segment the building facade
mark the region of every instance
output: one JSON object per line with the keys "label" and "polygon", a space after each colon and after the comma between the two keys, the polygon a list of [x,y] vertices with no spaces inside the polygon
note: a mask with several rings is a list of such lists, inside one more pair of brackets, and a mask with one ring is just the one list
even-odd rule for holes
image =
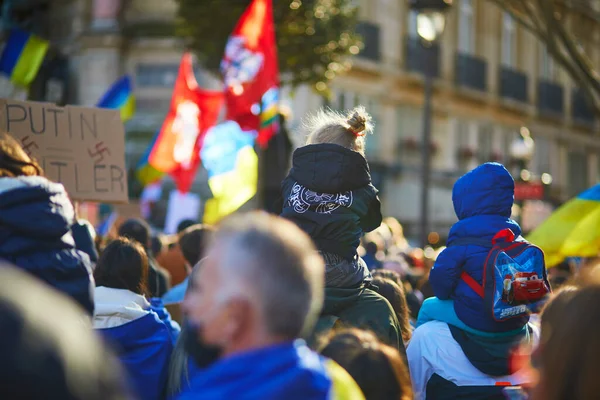
{"label": "building facade", "polygon": [[[415,15],[404,0],[355,0],[359,10],[359,31],[363,37],[364,48],[353,61],[353,70],[332,82],[332,98],[324,99],[307,86],[284,92],[284,100],[293,110],[292,129],[300,127],[301,116],[322,106],[344,109],[363,103],[372,114],[376,124],[375,133],[367,139],[367,154],[376,184],[380,185],[385,214],[399,218],[408,233],[416,234],[420,212],[421,168],[420,146],[422,134],[423,73],[425,62],[435,73],[432,131],[432,180],[430,190],[431,229],[444,235],[455,219],[451,198],[452,185],[458,176],[482,162],[497,161],[511,165],[510,147],[522,126],[529,127],[537,148],[529,168],[535,180],[545,173],[553,177],[543,200],[556,203],[563,201],[600,180],[600,123],[586,107],[583,95],[566,73],[551,59],[541,43],[490,2],[485,0],[457,0],[447,15],[446,29],[439,43],[425,53],[417,36]],[[39,10],[30,25],[50,39],[69,63],[60,57],[48,69],[42,84],[32,91],[35,98],[93,106],[110,85],[122,74],[129,73],[135,77],[136,115],[127,125],[127,151],[129,165],[133,167],[166,115],[184,43],[174,36],[175,2],[171,0],[24,0],[13,3]],[[198,81],[203,87],[218,88],[219,81],[198,70]],[[600,46],[583,43],[595,66],[600,65]],[[594,26],[589,36],[600,44],[600,27]],[[298,133],[297,142],[304,140]]]}
{"label": "building facade", "polygon": [[[565,72],[550,58],[543,44],[490,2],[482,0],[455,0],[454,5],[447,15],[446,29],[439,42],[427,53],[437,80],[434,85],[432,135],[432,183],[430,190],[431,229],[444,236],[451,224],[456,221],[451,200],[451,188],[457,177],[478,164],[488,161],[500,161],[514,171],[510,149],[522,126],[527,126],[535,142],[535,152],[528,166],[532,180],[539,181],[543,173],[549,185],[545,185],[543,202],[526,201],[522,216],[526,229],[531,229],[540,217],[537,213],[548,213],[550,205],[562,202],[600,181],[600,122],[586,106],[583,94]],[[422,116],[424,55],[416,30],[416,14],[409,9],[406,1],[382,0],[357,0],[360,7],[360,29],[365,45],[351,72],[335,80],[332,107],[348,108],[361,103],[373,113],[376,123],[375,135],[368,138],[367,156],[382,187],[384,213],[400,218],[409,234],[416,235],[420,216]],[[582,43],[596,67],[600,66],[600,25],[590,27],[590,43]],[[307,90],[304,98],[294,100],[296,111],[305,112],[299,105],[315,104],[318,100]]]}

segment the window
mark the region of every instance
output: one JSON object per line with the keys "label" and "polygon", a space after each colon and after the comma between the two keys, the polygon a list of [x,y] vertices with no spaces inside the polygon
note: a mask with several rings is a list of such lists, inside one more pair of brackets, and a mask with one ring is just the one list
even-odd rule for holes
{"label": "window", "polygon": [[568,183],[569,195],[573,197],[577,195],[588,188],[589,179],[588,176],[588,157],[584,152],[570,151],[568,154]]}
{"label": "window", "polygon": [[175,83],[178,74],[179,66],[178,64],[138,64],[136,68],[136,85],[139,87],[173,87]]}
{"label": "window", "polygon": [[365,151],[366,155],[376,159],[378,157],[379,149],[379,142],[382,134],[381,130],[383,127],[379,125],[379,112],[380,104],[376,101],[371,98],[368,98],[363,105],[364,105],[367,111],[372,117],[372,122],[374,126],[373,134],[366,137],[365,147]]}
{"label": "window", "polygon": [[503,22],[502,45],[502,51],[501,58],[503,66],[511,67],[515,66],[516,34],[516,26],[514,20],[511,15],[505,12],[503,15]]}
{"label": "window", "polygon": [[417,25],[417,18],[418,12],[414,10],[410,10],[409,13],[408,30],[408,34],[410,38],[418,38]]}
{"label": "window", "polygon": [[540,78],[547,80],[553,80],[554,76],[554,62],[545,45],[542,43],[540,51],[539,68]]}
{"label": "window", "polygon": [[456,156],[457,158],[459,171],[466,172],[469,168],[472,159],[475,155],[475,149],[471,145],[470,140],[470,136],[469,125],[466,121],[462,120],[456,120],[456,134],[457,152]]}
{"label": "window", "polygon": [[170,104],[170,99],[166,98],[146,98],[142,97],[136,99],[136,114],[141,115],[151,115],[162,116],[166,114],[169,110]]}
{"label": "window", "polygon": [[398,132],[398,137],[402,139],[413,138],[420,140],[422,136],[422,108],[418,108],[410,106],[399,106],[397,109],[397,119],[396,128]]}
{"label": "window", "polygon": [[[397,148],[399,151],[401,164],[410,165],[419,165],[421,151],[419,147],[422,140],[422,108],[402,105],[397,108],[397,116],[396,123],[394,128],[397,132],[398,139],[396,141]],[[375,135],[381,135],[382,133],[376,130]]]}
{"label": "window", "polygon": [[519,127],[513,128],[508,128],[503,131],[502,146],[502,152],[504,155],[504,163],[507,168],[512,165],[513,160],[512,159],[511,150],[512,143],[519,137],[518,132]]}
{"label": "window", "polygon": [[[340,104],[340,109],[344,111],[347,111],[352,109],[360,104],[359,101],[358,95],[355,93],[349,92],[345,92],[344,102]],[[362,104],[366,107],[368,106],[364,104]],[[366,111],[369,112],[369,110]]]}
{"label": "window", "polygon": [[536,175],[540,175],[544,173],[551,173],[551,148],[552,144],[551,139],[544,137],[538,137],[533,138],[535,139],[535,145],[534,158],[532,167],[533,171]]}
{"label": "window", "polygon": [[339,91],[335,102],[333,106],[334,109],[343,110],[345,106],[345,94],[343,91]]}
{"label": "window", "polygon": [[459,37],[458,44],[458,50],[462,53],[469,54],[473,54],[475,45],[474,28],[474,16],[472,0],[461,0],[459,10],[458,33]]}
{"label": "window", "polygon": [[478,148],[479,152],[478,157],[480,162],[486,162],[491,160],[492,153],[493,149],[493,126],[488,124],[479,126],[478,131]]}
{"label": "window", "polygon": [[104,29],[115,28],[119,25],[117,20],[120,4],[119,0],[94,0],[92,14],[93,18],[92,23],[92,27],[96,29]]}

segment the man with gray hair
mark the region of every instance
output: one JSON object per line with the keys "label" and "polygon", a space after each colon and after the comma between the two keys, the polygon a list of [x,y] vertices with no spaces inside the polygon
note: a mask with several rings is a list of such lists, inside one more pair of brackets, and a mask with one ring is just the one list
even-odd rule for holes
{"label": "man with gray hair", "polygon": [[309,237],[291,222],[263,213],[251,213],[233,217],[220,226],[208,250],[201,269],[193,278],[189,292],[183,304],[191,332],[185,346],[190,355],[202,369],[196,376],[190,378],[190,387],[180,395],[178,399],[191,399],[200,396],[204,399],[339,399],[341,387],[346,398],[361,399],[363,395],[349,375],[333,362],[324,360],[298,339],[312,330],[323,304],[324,288],[324,265]]}

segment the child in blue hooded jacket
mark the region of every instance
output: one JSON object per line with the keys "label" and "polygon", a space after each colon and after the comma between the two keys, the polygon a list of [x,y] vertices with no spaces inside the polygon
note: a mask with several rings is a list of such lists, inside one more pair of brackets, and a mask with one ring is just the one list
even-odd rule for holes
{"label": "child in blue hooded jacket", "polygon": [[425,301],[419,315],[418,325],[431,320],[439,320],[476,334],[486,334],[509,333],[519,331],[524,327],[523,319],[517,319],[500,322],[493,319],[491,312],[484,308],[483,298],[472,289],[461,277],[463,270],[481,286],[483,279],[484,267],[490,248],[477,245],[453,245],[454,241],[465,238],[478,238],[490,241],[501,231],[509,228],[516,238],[521,235],[521,227],[510,218],[514,199],[514,179],[502,164],[494,163],[485,163],[464,175],[454,184],[452,196],[455,212],[459,220],[450,230],[448,241],[448,247],[441,252],[434,265],[429,279],[436,297]]}

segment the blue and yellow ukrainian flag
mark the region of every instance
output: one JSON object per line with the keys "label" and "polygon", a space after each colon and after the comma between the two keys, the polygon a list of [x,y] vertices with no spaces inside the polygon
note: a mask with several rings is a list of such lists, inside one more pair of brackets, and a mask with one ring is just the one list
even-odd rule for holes
{"label": "blue and yellow ukrainian flag", "polygon": [[160,129],[153,138],[144,154],[138,163],[136,170],[136,176],[139,182],[144,186],[148,185],[152,183],[156,182],[161,179],[165,174],[164,172],[160,171],[150,164],[149,159],[151,153],[153,149],[160,134]]}
{"label": "blue and yellow ukrainian flag", "polygon": [[582,193],[559,208],[545,221],[528,236],[527,240],[538,246],[544,251],[547,266],[551,267],[558,264],[568,257],[596,257],[600,252],[600,183]]}
{"label": "blue and yellow ukrainian flag", "polygon": [[215,224],[224,217],[236,211],[256,194],[258,179],[258,158],[254,148],[255,135],[242,131],[239,125],[233,121],[227,121],[208,130],[205,137],[201,151],[201,158],[203,165],[208,172],[208,181],[213,197],[206,202],[204,210],[203,222],[210,225]]}
{"label": "blue and yellow ukrainian flag", "polygon": [[127,74],[115,82],[103,96],[98,103],[96,107],[114,109],[120,110],[122,120],[124,122],[130,119],[135,114],[135,98],[133,94],[133,89],[131,79]]}
{"label": "blue and yellow ukrainian flag", "polygon": [[278,103],[279,101],[279,91],[277,87],[273,87],[266,92],[263,96],[261,100],[260,129],[264,129],[277,122],[277,119],[279,111]]}
{"label": "blue and yellow ukrainian flag", "polygon": [[37,36],[18,29],[12,29],[6,42],[0,58],[0,71],[8,76],[13,84],[23,87],[28,87],[35,78],[41,66],[49,46],[49,42]]}

